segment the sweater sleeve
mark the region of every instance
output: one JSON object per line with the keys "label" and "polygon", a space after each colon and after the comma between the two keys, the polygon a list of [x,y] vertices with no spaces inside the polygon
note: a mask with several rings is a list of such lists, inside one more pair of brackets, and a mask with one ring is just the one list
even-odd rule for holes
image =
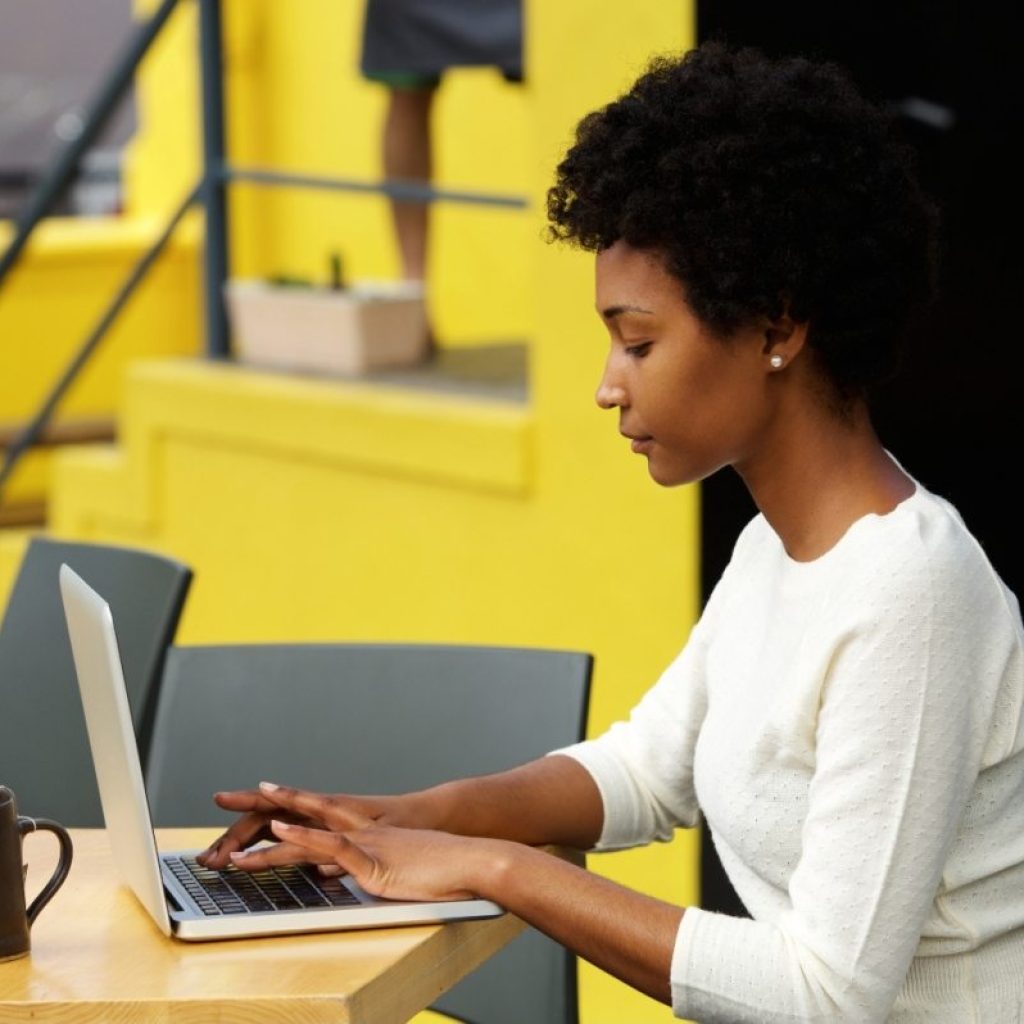
{"label": "sweater sleeve", "polygon": [[703,656],[700,623],[694,629],[686,646],[632,711],[628,721],[615,723],[601,737],[555,751],[576,759],[592,774],[603,802],[604,820],[602,832],[595,849],[601,851],[627,848],[655,841],[669,841],[676,826],[694,826],[701,817],[693,787],[693,750],[706,709],[706,698],[700,666]]}
{"label": "sweater sleeve", "polygon": [[997,689],[1015,649],[1015,629],[984,578],[954,582],[950,572],[929,580],[926,569],[878,598],[877,593],[855,594],[849,604],[866,608],[863,618],[838,638],[822,693],[816,729],[815,764],[801,836],[801,855],[790,877],[785,908],[771,921],[739,920],[693,908],[687,909],[677,938],[671,973],[674,1013],[704,1022],[884,1021],[891,1011],[915,953],[925,922],[940,886],[957,882],[943,877],[944,866],[985,755]]}

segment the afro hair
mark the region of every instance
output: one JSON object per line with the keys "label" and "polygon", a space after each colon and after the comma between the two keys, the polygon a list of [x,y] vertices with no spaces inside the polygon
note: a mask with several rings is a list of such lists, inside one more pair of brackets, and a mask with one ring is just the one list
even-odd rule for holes
{"label": "afro hair", "polygon": [[659,252],[668,271],[682,283],[690,308],[723,339],[741,327],[783,314],[808,325],[808,341],[840,397],[862,396],[897,371],[910,319],[932,299],[937,275],[937,212],[917,181],[913,149],[901,138],[895,116],[862,96],[846,72],[836,64],[799,57],[771,59],[755,49],[708,42],[678,57],[657,57],[624,95],[581,120],[547,197],[549,236],[597,253],[618,241]]}

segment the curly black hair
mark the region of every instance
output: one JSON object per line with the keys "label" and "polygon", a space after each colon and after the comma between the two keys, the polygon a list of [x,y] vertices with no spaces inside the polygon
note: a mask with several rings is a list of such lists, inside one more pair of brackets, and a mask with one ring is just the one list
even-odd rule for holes
{"label": "curly black hair", "polygon": [[547,196],[549,236],[597,253],[618,241],[659,252],[669,272],[683,284],[688,303],[698,318],[723,339],[765,316],[773,319],[785,312],[808,327],[808,340],[842,400],[864,395],[896,372],[911,318],[933,298],[937,276],[938,211],[917,181],[914,153],[900,135],[896,116],[862,96],[845,70],[832,62],[798,57],[772,59],[752,48],[708,42],[678,57],[655,57],[626,94],[582,119]]}

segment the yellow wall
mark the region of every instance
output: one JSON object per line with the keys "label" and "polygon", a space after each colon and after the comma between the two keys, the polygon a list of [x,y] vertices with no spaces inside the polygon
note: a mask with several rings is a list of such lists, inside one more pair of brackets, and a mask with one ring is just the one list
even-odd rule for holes
{"label": "yellow wall", "polygon": [[[692,37],[690,6],[657,0],[609,5],[528,3],[527,84],[516,89],[476,71],[452,79],[441,121],[442,174],[451,184],[527,191],[533,206],[528,214],[446,212],[438,236],[441,339],[468,344],[484,338],[526,335],[530,341],[530,403],[487,402],[257,372],[187,360],[146,361],[132,366],[122,397],[119,446],[65,454],[55,466],[52,528],[58,535],[148,544],[184,559],[197,570],[179,636],[182,642],[279,639],[422,640],[559,646],[590,650],[597,656],[590,733],[624,715],[682,644],[698,608],[697,490],[659,490],[617,434],[615,419],[592,404],[607,339],[593,310],[592,257],[541,241],[544,194],[578,117],[626,87],[653,51],[684,47]],[[303,0],[285,5],[253,1],[229,4],[232,104],[244,112],[234,144],[252,156],[313,173],[376,174],[372,146],[380,96],[353,74],[357,17],[352,5]],[[394,272],[382,208],[375,201],[250,192],[238,199],[236,265],[292,272],[317,270],[327,245],[343,244],[353,274]],[[668,846],[590,858],[592,869],[674,902],[696,901],[698,843],[691,834]],[[181,146],[188,135],[174,91],[162,89],[155,72],[145,85],[146,126],[132,157],[140,204],[164,202],[185,172],[167,160],[169,142],[156,138],[165,112]],[[583,1024],[668,1021],[671,1013],[587,965],[580,967]],[[191,47],[187,7],[177,30]],[[193,58],[184,48],[173,64],[179,70]]]}

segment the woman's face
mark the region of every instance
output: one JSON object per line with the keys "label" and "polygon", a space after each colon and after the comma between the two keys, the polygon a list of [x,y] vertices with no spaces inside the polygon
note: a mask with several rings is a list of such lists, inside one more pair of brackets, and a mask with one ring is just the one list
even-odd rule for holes
{"label": "woman's face", "polygon": [[631,440],[632,451],[646,456],[651,477],[666,487],[702,480],[725,465],[736,465],[752,458],[763,439],[773,403],[768,381],[773,371],[766,333],[751,327],[727,339],[714,336],[690,310],[680,282],[668,273],[655,251],[634,248],[621,241],[596,256],[596,307],[610,334],[610,351],[595,399],[602,408],[619,410],[619,431]]}

